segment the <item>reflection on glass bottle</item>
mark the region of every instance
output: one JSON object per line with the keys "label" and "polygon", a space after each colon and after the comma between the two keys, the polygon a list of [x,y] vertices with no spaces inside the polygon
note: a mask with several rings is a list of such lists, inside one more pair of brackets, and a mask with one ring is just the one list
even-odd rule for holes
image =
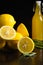
{"label": "reflection on glass bottle", "polygon": [[42,28],[43,24],[43,20],[41,10],[41,1],[36,1],[36,6],[35,13],[32,19],[32,39],[34,40],[36,47],[43,48],[43,29],[42,31],[43,27]]}
{"label": "reflection on glass bottle", "polygon": [[42,14],[43,12],[43,1],[42,3]]}

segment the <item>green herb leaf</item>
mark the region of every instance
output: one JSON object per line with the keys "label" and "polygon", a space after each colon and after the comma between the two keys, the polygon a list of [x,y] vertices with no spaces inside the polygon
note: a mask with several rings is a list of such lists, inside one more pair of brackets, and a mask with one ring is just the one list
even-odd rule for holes
{"label": "green herb leaf", "polygon": [[32,56],[36,55],[36,52],[31,52],[33,53],[25,54],[23,55],[25,56]]}

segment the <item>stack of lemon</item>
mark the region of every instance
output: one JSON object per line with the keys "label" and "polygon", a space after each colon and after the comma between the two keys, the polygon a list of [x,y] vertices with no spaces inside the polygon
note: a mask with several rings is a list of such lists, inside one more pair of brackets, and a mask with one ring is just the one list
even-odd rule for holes
{"label": "stack of lemon", "polygon": [[17,48],[21,53],[26,54],[31,53],[32,52],[34,48],[34,44],[33,40],[29,37],[29,33],[26,27],[23,23],[20,23],[17,28],[17,29],[16,31],[13,27],[16,23],[16,22],[13,16],[9,14],[1,14],[0,17],[0,49],[4,47],[5,47],[7,41],[7,45],[12,48],[14,49]]}

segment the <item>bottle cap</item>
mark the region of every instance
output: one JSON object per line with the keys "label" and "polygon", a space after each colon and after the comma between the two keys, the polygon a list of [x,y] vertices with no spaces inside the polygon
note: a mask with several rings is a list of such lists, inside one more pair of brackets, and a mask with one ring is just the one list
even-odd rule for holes
{"label": "bottle cap", "polygon": [[40,7],[41,2],[42,1],[36,1],[36,2]]}

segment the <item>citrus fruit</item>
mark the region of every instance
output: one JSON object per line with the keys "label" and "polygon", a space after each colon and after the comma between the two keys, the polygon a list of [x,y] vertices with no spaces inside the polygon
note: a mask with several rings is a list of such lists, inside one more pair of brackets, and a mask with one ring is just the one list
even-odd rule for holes
{"label": "citrus fruit", "polygon": [[28,37],[25,37],[21,38],[18,42],[17,47],[20,52],[24,54],[28,54],[32,52],[34,49],[34,43],[32,39]]}
{"label": "citrus fruit", "polygon": [[16,35],[16,33],[15,29],[9,26],[2,26],[0,29],[0,35],[2,39],[9,40],[13,39]]}
{"label": "citrus fruit", "polygon": [[16,22],[13,16],[9,14],[1,14],[0,17],[0,27],[6,25],[13,27],[16,23]]}
{"label": "citrus fruit", "polygon": [[17,45],[18,41],[16,40],[11,40],[7,41],[7,45],[10,47],[8,48],[17,49]]}
{"label": "citrus fruit", "polygon": [[17,49],[17,45],[18,41],[24,36],[20,33],[16,32],[16,36],[11,40],[7,42],[8,46],[14,49]]}
{"label": "citrus fruit", "polygon": [[0,48],[1,50],[4,46],[5,48],[6,42],[6,41],[1,38],[0,39]]}
{"label": "citrus fruit", "polygon": [[21,33],[17,32],[16,31],[16,35],[13,40],[20,40],[23,36]]}
{"label": "citrus fruit", "polygon": [[23,23],[20,23],[17,28],[17,32],[21,33],[22,35],[26,37],[27,36],[29,36],[29,33],[26,27]]}

